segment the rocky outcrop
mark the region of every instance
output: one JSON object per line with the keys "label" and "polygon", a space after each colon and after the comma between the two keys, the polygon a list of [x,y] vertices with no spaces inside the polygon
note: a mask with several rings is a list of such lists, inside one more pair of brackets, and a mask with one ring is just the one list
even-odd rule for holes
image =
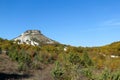
{"label": "rocky outcrop", "polygon": [[27,30],[27,31],[22,34],[24,35],[28,35],[33,34],[37,34],[41,35],[41,31],[37,30]]}
{"label": "rocky outcrop", "polygon": [[53,44],[57,43],[57,42],[45,36],[40,32],[42,31],[36,30],[27,30],[27,31],[23,33],[18,37],[13,40],[18,41],[19,44],[23,44],[24,43],[32,45],[36,45],[45,44]]}

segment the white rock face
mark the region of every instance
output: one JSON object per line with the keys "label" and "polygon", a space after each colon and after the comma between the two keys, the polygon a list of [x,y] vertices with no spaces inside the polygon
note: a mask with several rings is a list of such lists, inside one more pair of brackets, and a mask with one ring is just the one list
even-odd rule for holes
{"label": "white rock face", "polygon": [[67,51],[68,48],[66,47],[64,47],[64,51]]}
{"label": "white rock face", "polygon": [[119,56],[112,55],[109,57],[114,58],[119,58]]}
{"label": "white rock face", "polygon": [[36,46],[34,45],[38,45],[40,44],[36,42],[31,40],[30,36],[26,36],[22,35],[19,37],[14,39],[16,42],[17,40],[21,42],[18,42],[18,44],[23,44],[24,43],[32,45]]}
{"label": "white rock face", "polygon": [[39,30],[29,30],[23,33],[18,37],[13,40],[18,41],[18,44],[23,44],[24,43],[32,45],[36,46],[34,45],[40,45],[41,43],[44,44],[52,44],[57,43],[53,40],[48,38],[42,34],[41,33]]}

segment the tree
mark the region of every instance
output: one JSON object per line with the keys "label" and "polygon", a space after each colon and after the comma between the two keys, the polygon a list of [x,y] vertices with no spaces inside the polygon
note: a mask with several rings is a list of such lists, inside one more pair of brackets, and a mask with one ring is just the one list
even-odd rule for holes
{"label": "tree", "polygon": [[87,52],[84,52],[81,59],[81,61],[82,59],[81,64],[86,67],[91,66],[93,66],[93,62],[92,61],[88,55]]}
{"label": "tree", "polygon": [[64,71],[63,70],[60,66],[60,63],[58,62],[56,62],[55,67],[52,71],[52,75],[55,80],[64,80],[62,79],[63,77]]}
{"label": "tree", "polygon": [[0,47],[0,55],[2,53],[2,49]]}

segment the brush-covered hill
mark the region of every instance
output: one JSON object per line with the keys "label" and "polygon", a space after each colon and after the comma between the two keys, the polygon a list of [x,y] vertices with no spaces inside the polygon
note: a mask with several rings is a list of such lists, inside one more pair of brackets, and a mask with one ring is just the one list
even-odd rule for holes
{"label": "brush-covered hill", "polygon": [[101,48],[105,50],[105,49],[109,52],[106,52],[106,54],[117,55],[115,56],[120,56],[120,41],[116,42],[114,42],[108,45],[101,47]]}
{"label": "brush-covered hill", "polygon": [[120,41],[116,42],[114,42],[110,44],[104,46],[98,47],[92,47],[89,49],[93,50],[94,53],[103,54],[104,56],[107,55],[105,56],[109,55],[107,56],[113,56],[120,57]]}
{"label": "brush-covered hill", "polygon": [[[43,36],[39,31],[26,31],[21,35],[13,40],[9,40],[0,38],[0,80],[21,80],[19,79],[26,80],[120,80],[120,56],[120,42],[115,42],[105,46],[99,47],[76,47],[68,45],[58,44],[56,41]],[[38,42],[30,39],[33,38],[33,37],[41,41],[37,43],[40,43],[39,45],[36,44],[32,45],[32,43]],[[111,57],[111,55],[117,56],[119,57]],[[44,44],[42,44],[42,46],[40,42],[44,42]],[[25,41],[30,41],[30,45],[29,43]],[[42,35],[42,40],[41,38]],[[52,45],[51,43],[52,40]]]}

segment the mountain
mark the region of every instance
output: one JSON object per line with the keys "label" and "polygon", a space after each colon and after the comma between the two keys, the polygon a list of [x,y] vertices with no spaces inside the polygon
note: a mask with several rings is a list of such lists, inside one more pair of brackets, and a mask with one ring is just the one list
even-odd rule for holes
{"label": "mountain", "polygon": [[19,44],[23,44],[24,43],[32,45],[36,46],[34,45],[47,44],[54,44],[59,42],[56,42],[56,41],[49,38],[42,34],[41,31],[37,30],[28,30],[26,31],[19,36],[13,39],[13,40],[18,41]]}

